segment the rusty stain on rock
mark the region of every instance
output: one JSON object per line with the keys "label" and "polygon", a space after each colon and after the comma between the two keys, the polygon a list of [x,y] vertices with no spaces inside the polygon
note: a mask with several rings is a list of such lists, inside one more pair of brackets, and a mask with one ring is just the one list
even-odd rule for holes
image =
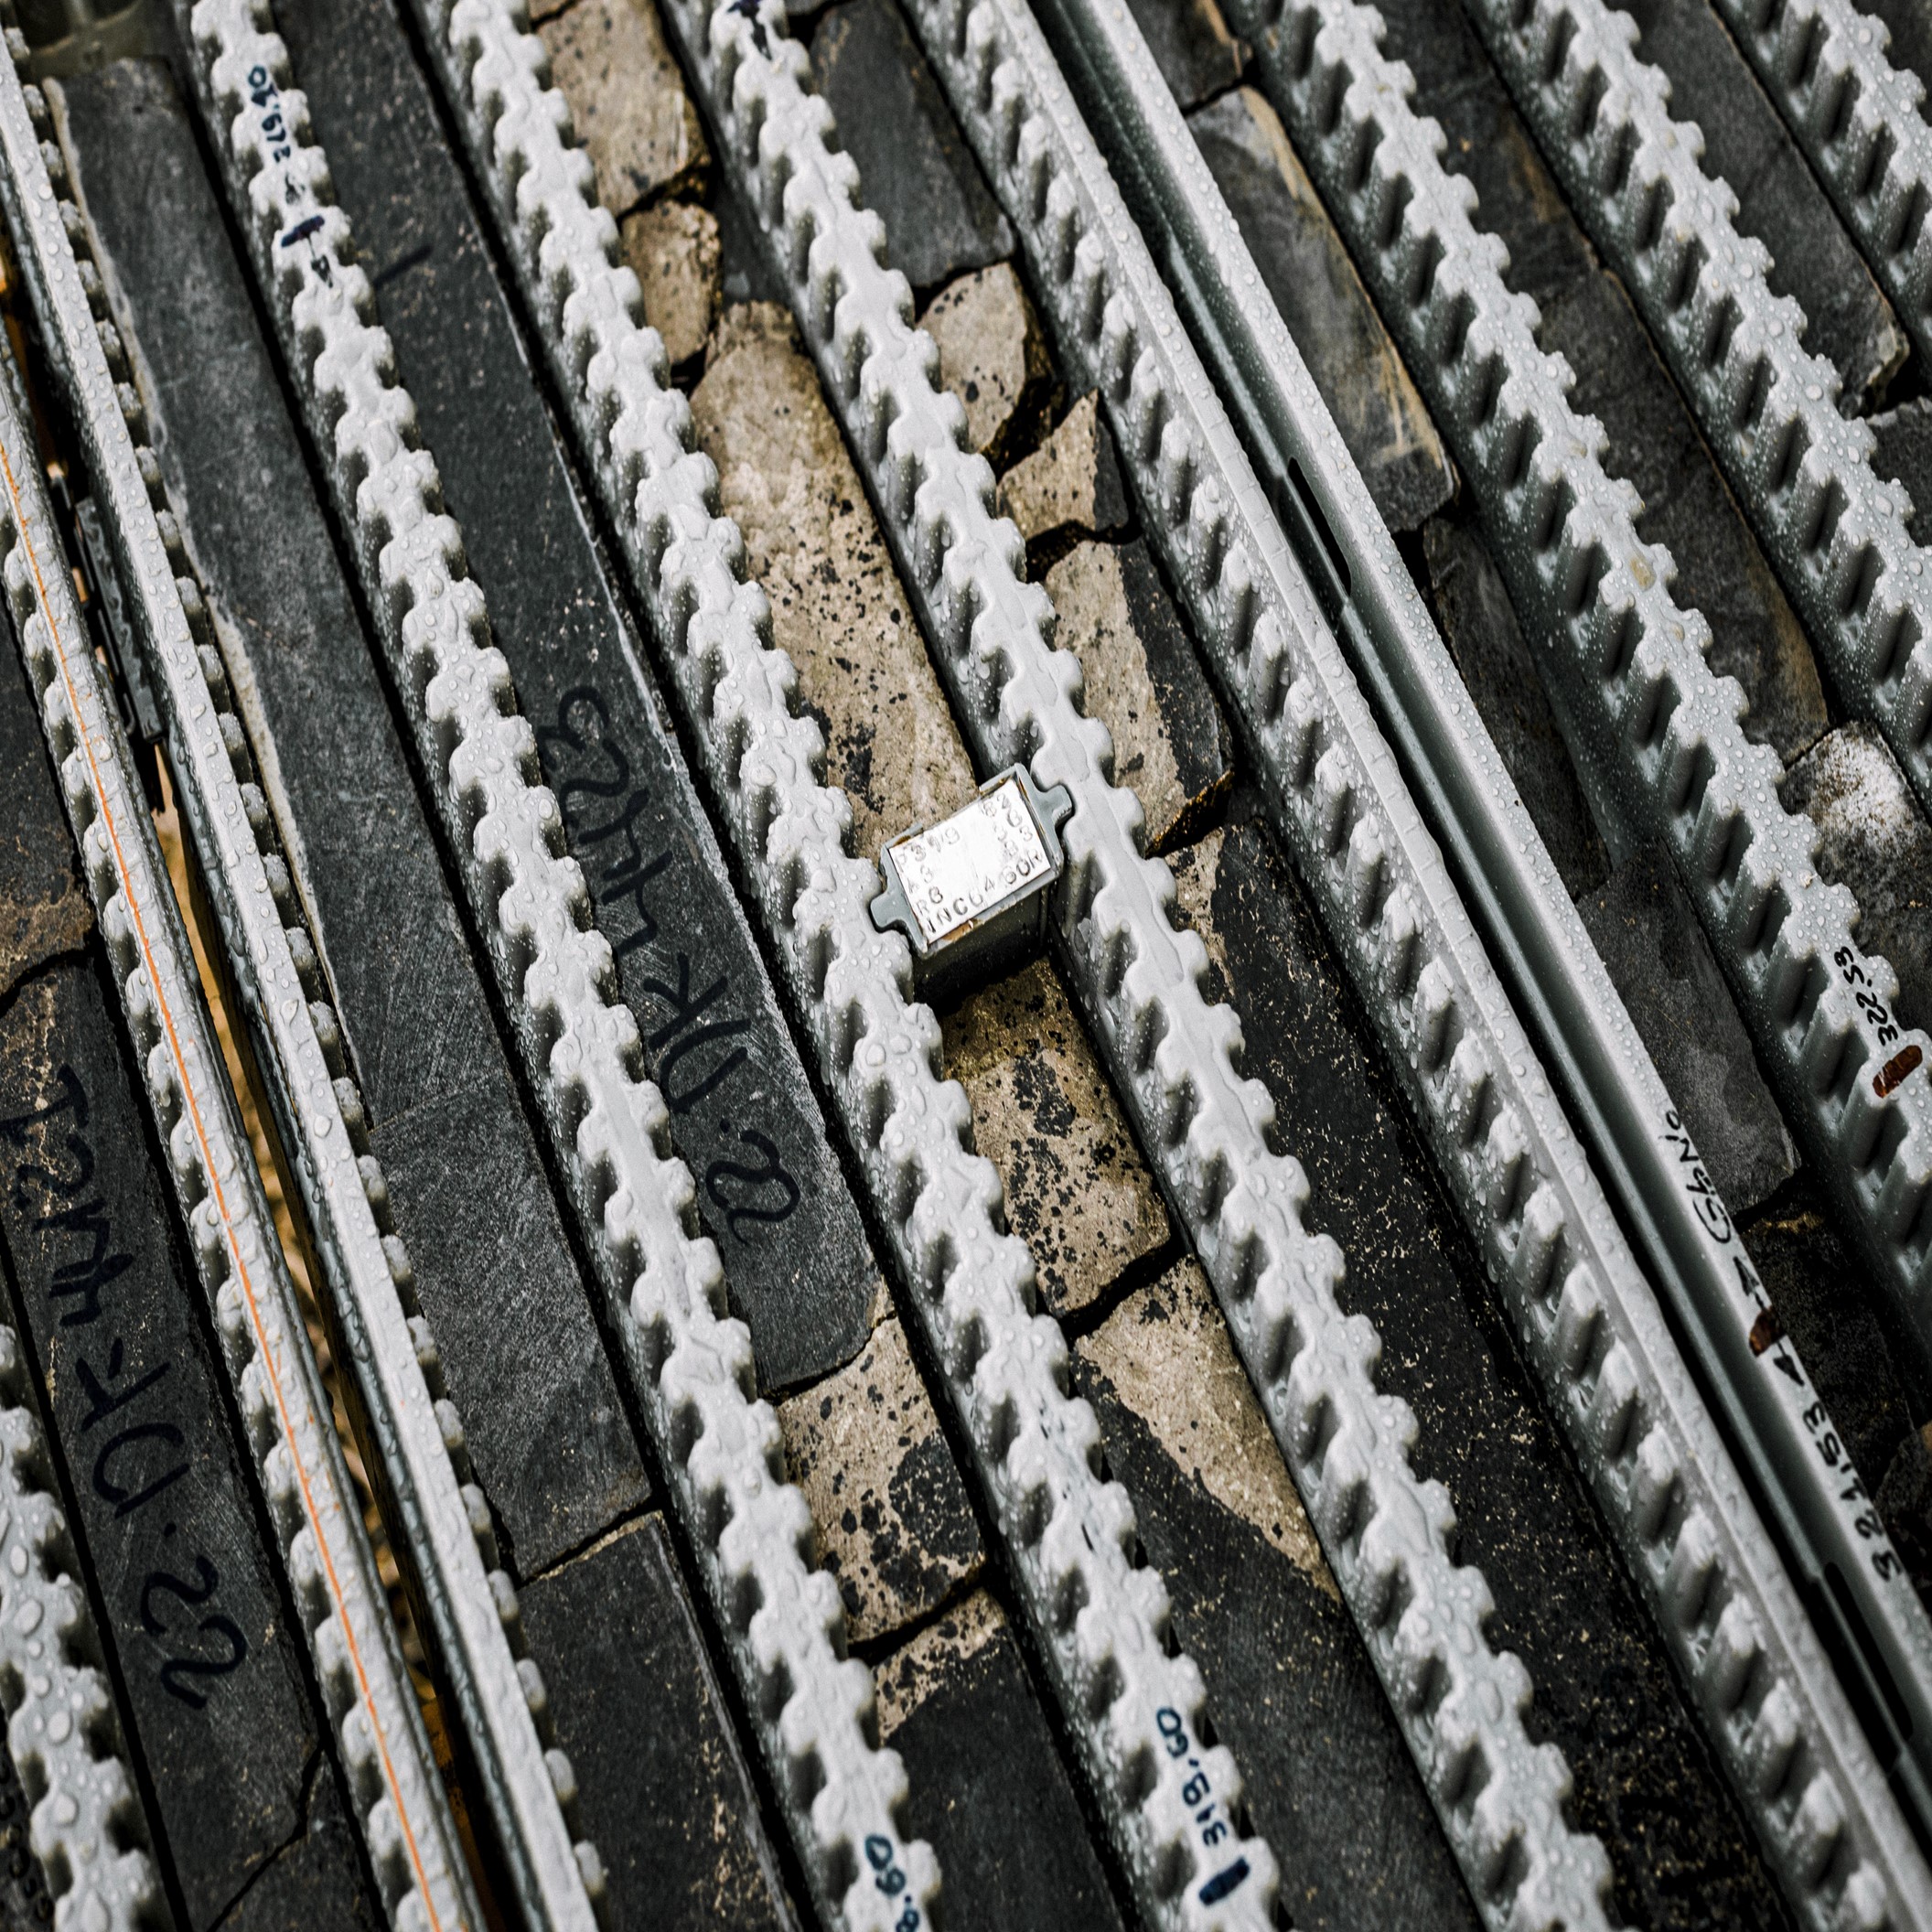
{"label": "rusty stain on rock", "polygon": [[1019,972],[974,994],[943,1021],[943,1070],[964,1086],[972,1108],[975,1145],[993,1162],[1004,1182],[1008,1224],[1033,1251],[1043,1299],[1054,1313],[1063,1316],[1092,1304],[1133,1261],[1160,1249],[1169,1235],[1168,1218],[1123,1114],[1051,963],[1037,960]]}
{"label": "rusty stain on rock", "polygon": [[746,542],[747,574],[762,584],[771,602],[774,642],[792,658],[805,709],[819,720],[827,740],[827,779],[852,799],[855,850],[875,857],[884,841],[917,824],[939,821],[975,793],[974,775],[871,507],[787,310],[768,303],[727,307],[713,337],[704,377],[691,398],[696,438],[719,470],[720,510],[735,521]]}

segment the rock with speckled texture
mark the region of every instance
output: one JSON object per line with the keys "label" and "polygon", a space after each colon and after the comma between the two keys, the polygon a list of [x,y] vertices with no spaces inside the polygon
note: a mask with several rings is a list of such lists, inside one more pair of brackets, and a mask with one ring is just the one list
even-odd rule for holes
{"label": "rock with speckled texture", "polygon": [[1858,944],[1889,961],[1898,976],[1896,1015],[1905,1027],[1932,1028],[1932,832],[1882,737],[1870,724],[1854,722],[1828,735],[1787,772],[1779,794],[1787,809],[1807,813],[1819,830],[1818,863],[1821,877],[1848,886],[1859,902]]}
{"label": "rock with speckled texture", "polygon": [[[724,1925],[757,1932],[795,1932],[796,1921],[741,1751],[660,1517],[652,1513],[629,1524],[520,1591],[523,1618],[534,1651],[559,1661],[548,1689],[559,1742],[577,1776],[581,1827],[598,1849],[607,1872],[612,1924],[651,1927],[654,1932],[699,1932]],[[625,1710],[649,1713],[648,1723],[625,1721]]]}
{"label": "rock with speckled texture", "polygon": [[1143,539],[1122,545],[1083,542],[1051,569],[1045,582],[1059,618],[1055,645],[1076,655],[1084,670],[1086,712],[1107,724],[1114,741],[1114,782],[1135,791],[1144,810],[1147,847],[1160,853],[1194,837],[1212,815],[1233,779],[1234,746],[1217,699]]}
{"label": "rock with speckled texture", "polygon": [[828,745],[828,782],[844,789],[853,802],[855,850],[869,856],[903,830],[941,820],[975,794],[973,772],[868,499],[787,310],[761,303],[730,308],[721,321],[692,405],[697,444],[718,467],[720,510],[735,521],[745,539],[748,570],[770,596],[774,642],[792,657],[805,709],[820,721]]}
{"label": "rock with speckled texture", "polygon": [[968,447],[985,456],[996,469],[1024,450],[1035,435],[1051,402],[1055,375],[1038,320],[1011,263],[1003,263],[960,277],[938,294],[918,319],[938,346],[940,386],[958,395],[964,408]]}
{"label": "rock with speckled texture", "polygon": [[1251,88],[1240,88],[1189,116],[1188,123],[1293,339],[1311,370],[1376,506],[1392,531],[1411,531],[1449,500],[1455,489],[1455,473],[1419,393],[1270,102]]}
{"label": "rock with speckled texture", "polygon": [[1079,1804],[1004,1614],[987,1593],[978,1590],[875,1668],[882,1741],[904,1758],[910,1782],[907,1828],[930,1842],[950,1881],[946,1894],[947,1932],[1016,1932],[1016,1928],[1054,1927],[1056,1932],[1122,1932],[1122,1919],[1111,1898]]}
{"label": "rock with speckled texture", "polygon": [[961,1474],[897,1320],[886,1319],[856,1361],[778,1405],[790,1473],[810,1504],[819,1532],[821,1565],[837,1580],[845,1609],[848,1640],[860,1645],[889,1635],[929,1614],[979,1572],[985,1555]]}
{"label": "rock with speckled texture", "polygon": [[1136,1261],[1158,1250],[1169,1236],[1168,1218],[1126,1121],[1051,962],[1039,961],[971,996],[943,1021],[942,1065],[946,1077],[961,1081],[972,1106],[975,1146],[1000,1170],[1008,1223],[1033,1250],[1043,1300],[1063,1317],[1091,1305]]}
{"label": "rock with speckled texture", "polygon": [[546,17],[536,28],[550,59],[553,80],[570,106],[576,132],[594,166],[597,199],[618,218],[665,192],[699,185],[711,160],[701,125],[650,0],[576,0],[574,4]]}

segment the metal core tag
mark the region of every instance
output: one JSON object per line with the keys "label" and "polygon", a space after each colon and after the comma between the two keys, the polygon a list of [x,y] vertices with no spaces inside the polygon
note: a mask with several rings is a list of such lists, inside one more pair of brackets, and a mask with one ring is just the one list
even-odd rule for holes
{"label": "metal core tag", "polygon": [[891,851],[904,891],[928,946],[937,946],[985,914],[991,907],[1055,870],[1017,779],[1005,778],[946,821],[896,842]]}
{"label": "metal core tag", "polygon": [[1046,892],[1064,868],[1057,830],[1072,805],[1064,787],[1040,792],[1023,767],[1015,767],[990,780],[972,801],[935,826],[913,828],[889,843],[881,856],[886,886],[872,905],[874,923],[882,930],[896,927],[911,940],[920,991],[930,993],[937,981],[951,991],[967,976],[984,977],[1037,948],[1044,935]]}

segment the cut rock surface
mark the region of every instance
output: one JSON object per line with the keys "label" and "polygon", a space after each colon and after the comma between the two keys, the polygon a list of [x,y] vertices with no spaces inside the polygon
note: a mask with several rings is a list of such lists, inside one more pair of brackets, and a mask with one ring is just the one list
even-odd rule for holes
{"label": "cut rock surface", "polygon": [[1272,105],[1251,88],[1240,88],[1190,116],[1189,125],[1272,295],[1386,522],[1396,531],[1412,530],[1449,500],[1455,488],[1454,472],[1426,409]]}
{"label": "cut rock surface", "polygon": [[1621,284],[1602,263],[1572,217],[1461,7],[1427,0],[1381,0],[1386,55],[1407,63],[1416,80],[1415,111],[1437,119],[1445,134],[1444,167],[1469,179],[1479,193],[1478,226],[1498,234],[1508,249],[1508,287],[1533,297],[1540,310],[1540,347],[1565,357],[1576,379],[1570,397],[1579,414],[1597,416],[1606,431],[1604,467],[1635,485],[1646,506],[1637,526],[1644,542],[1668,546],[1676,564],[1679,603],[1703,612],[1713,631],[1708,659],[1714,672],[1737,678],[1749,702],[1743,727],[1752,741],[1768,743],[1788,762],[1829,728],[1823,694],[1809,642]]}
{"label": "cut rock surface", "polygon": [[1283,1863],[1283,1897],[1297,1925],[1358,1932],[1413,1925],[1471,1932],[1479,1925],[1422,1787],[1197,1265],[1189,1259],[1128,1299],[1076,1347],[1075,1386],[1094,1403],[1110,1466],[1132,1490],[1142,1543],[1173,1594],[1177,1634],[1204,1669],[1214,1723],[1242,1766],[1248,1807]]}
{"label": "cut rock surface", "polygon": [[1640,28],[1637,54],[1669,76],[1672,116],[1695,123],[1704,137],[1704,172],[1723,177],[1739,199],[1738,231],[1762,239],[1774,258],[1767,284],[1775,294],[1792,295],[1807,314],[1806,347],[1838,369],[1851,413],[1860,413],[1877,397],[1907,354],[1907,340],[1884,296],[1789,131],[1709,0],[1620,0]]}
{"label": "cut rock surface", "polygon": [[[795,1920],[743,1755],[660,1517],[653,1513],[632,1521],[522,1589],[519,1595],[532,1644],[559,1660],[562,1680],[549,1686],[558,1735],[577,1776],[582,1819],[606,1866],[612,1926],[649,1927],[656,1932],[701,1932],[725,1925],[756,1932],[794,1932]],[[650,1713],[648,1724],[623,1721],[625,1710]]]}

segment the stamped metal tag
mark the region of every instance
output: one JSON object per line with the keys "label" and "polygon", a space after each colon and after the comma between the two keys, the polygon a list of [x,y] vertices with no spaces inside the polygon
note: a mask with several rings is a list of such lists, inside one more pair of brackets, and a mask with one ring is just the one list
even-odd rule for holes
{"label": "stamped metal tag", "polygon": [[912,829],[890,842],[880,857],[886,887],[872,904],[873,923],[881,930],[898,928],[912,941],[917,982],[926,997],[964,990],[966,982],[992,977],[1036,949],[1044,937],[1047,896],[1065,866],[1057,829],[1072,808],[1065,788],[1041,792],[1023,767],[1015,767],[990,780],[972,801],[937,825]]}

